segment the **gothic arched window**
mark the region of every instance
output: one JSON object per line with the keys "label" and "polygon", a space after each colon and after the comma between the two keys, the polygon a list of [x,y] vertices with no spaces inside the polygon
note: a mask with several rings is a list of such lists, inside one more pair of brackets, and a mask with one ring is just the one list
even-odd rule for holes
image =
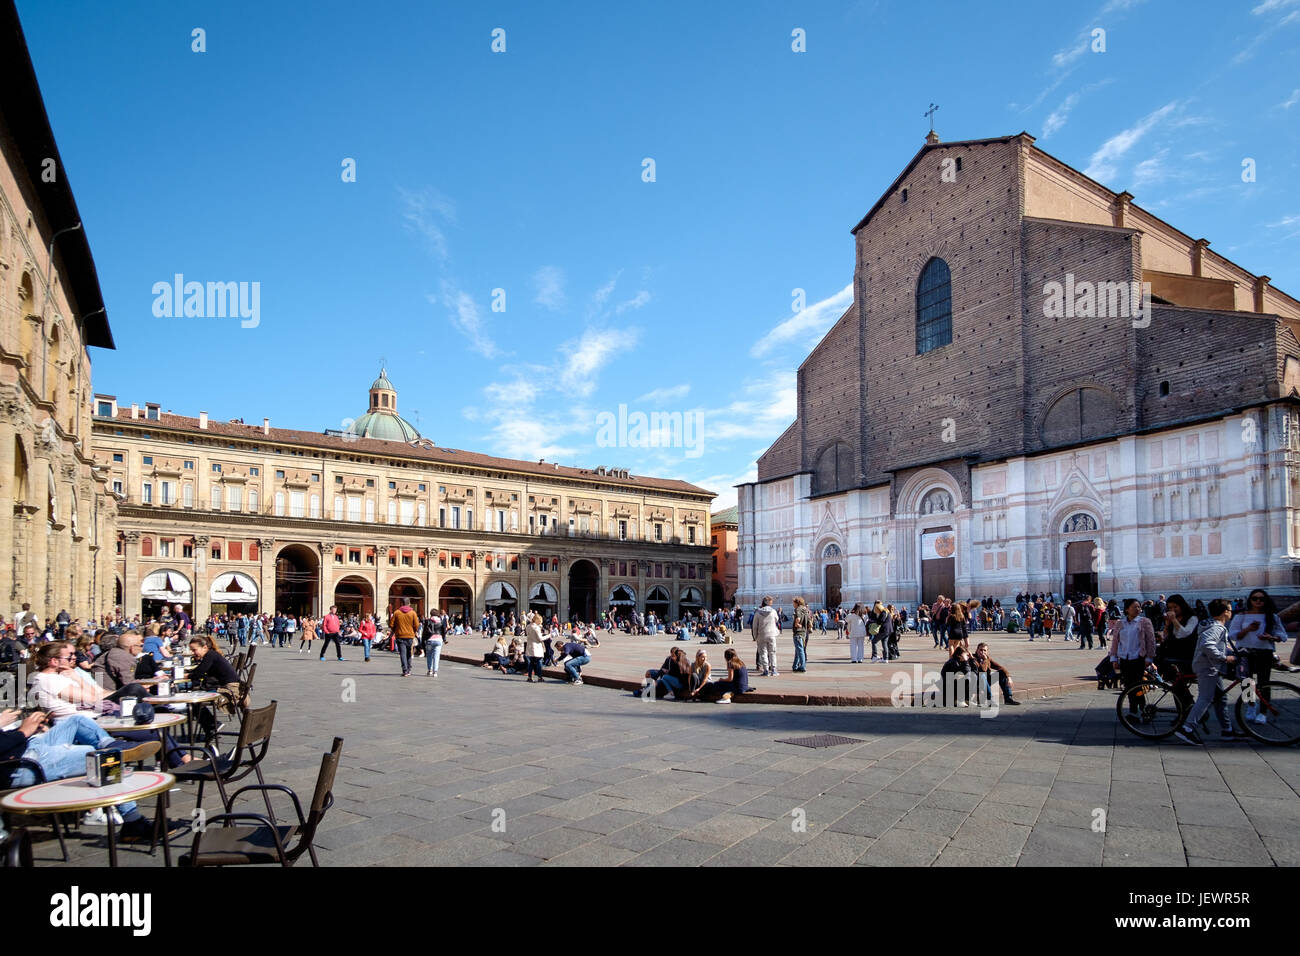
{"label": "gothic arched window", "polygon": [[917,286],[916,301],[916,351],[918,355],[946,346],[952,342],[952,323],[950,271],[945,261],[938,258],[931,258],[921,272]]}
{"label": "gothic arched window", "polygon": [[1063,524],[1062,533],[1088,532],[1097,531],[1097,522],[1092,516],[1086,513],[1081,512],[1068,517]]}
{"label": "gothic arched window", "polygon": [[841,441],[825,449],[819,457],[816,465],[814,494],[822,494],[853,487],[855,475],[854,458],[853,452],[849,445]]}

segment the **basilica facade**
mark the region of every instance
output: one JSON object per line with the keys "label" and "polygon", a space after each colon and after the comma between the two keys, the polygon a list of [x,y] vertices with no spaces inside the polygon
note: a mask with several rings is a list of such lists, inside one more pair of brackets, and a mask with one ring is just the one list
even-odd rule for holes
{"label": "basilica facade", "polygon": [[1140,597],[1175,592],[1206,598],[1254,586],[1300,591],[1300,302],[1139,206],[1047,154],[1022,135],[942,144],[934,133],[853,231],[856,248],[854,302],[798,369],[798,418],[759,459],[757,480],[739,487],[739,603],[752,608],[765,594],[834,606],[878,599],[911,607],[940,595],[1010,597],[1022,591]]}

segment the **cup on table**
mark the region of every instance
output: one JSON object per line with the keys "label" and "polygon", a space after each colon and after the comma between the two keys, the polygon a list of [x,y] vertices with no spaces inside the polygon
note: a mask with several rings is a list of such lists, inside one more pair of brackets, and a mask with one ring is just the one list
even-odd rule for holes
{"label": "cup on table", "polygon": [[119,701],[122,716],[129,719],[133,717],[134,708],[139,699],[132,697],[124,697]]}

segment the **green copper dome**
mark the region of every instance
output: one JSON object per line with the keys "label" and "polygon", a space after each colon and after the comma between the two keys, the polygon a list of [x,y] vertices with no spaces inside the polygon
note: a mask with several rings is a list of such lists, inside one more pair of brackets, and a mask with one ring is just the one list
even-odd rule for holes
{"label": "green copper dome", "polygon": [[371,411],[359,417],[349,430],[358,437],[392,441],[409,442],[419,438],[420,434],[413,426],[400,416],[391,412],[377,412]]}
{"label": "green copper dome", "polygon": [[388,379],[386,375],[386,369],[381,369],[381,375],[374,381],[370,387],[371,390],[381,389],[395,391],[394,387]]}

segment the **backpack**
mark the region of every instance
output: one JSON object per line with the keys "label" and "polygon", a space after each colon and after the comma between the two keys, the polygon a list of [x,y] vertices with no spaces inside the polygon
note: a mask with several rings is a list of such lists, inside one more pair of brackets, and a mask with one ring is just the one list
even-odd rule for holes
{"label": "backpack", "polygon": [[154,677],[158,670],[159,665],[151,654],[146,654],[138,660],[134,674],[135,679],[148,679]]}

